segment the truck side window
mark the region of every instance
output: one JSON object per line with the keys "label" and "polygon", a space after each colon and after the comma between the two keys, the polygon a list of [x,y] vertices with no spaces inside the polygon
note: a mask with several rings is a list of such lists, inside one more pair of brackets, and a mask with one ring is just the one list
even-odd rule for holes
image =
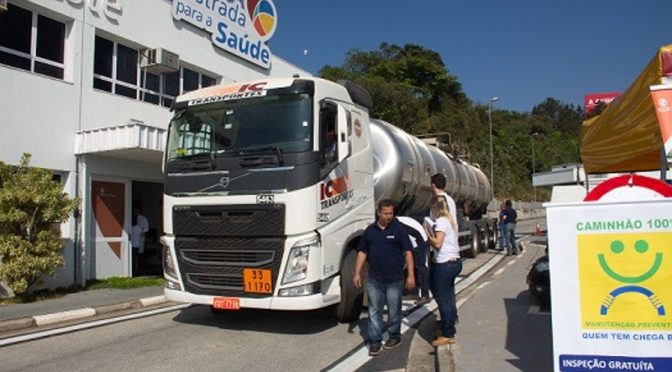
{"label": "truck side window", "polygon": [[322,163],[326,166],[336,162],[338,158],[338,140],[336,132],[337,109],[335,105],[327,103],[322,105],[320,113],[321,131],[320,129],[321,137],[321,149]]}

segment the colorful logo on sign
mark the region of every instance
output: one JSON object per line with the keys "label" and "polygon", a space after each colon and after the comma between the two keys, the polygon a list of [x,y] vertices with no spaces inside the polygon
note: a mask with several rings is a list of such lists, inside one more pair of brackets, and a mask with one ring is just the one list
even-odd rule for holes
{"label": "colorful logo on sign", "polygon": [[672,293],[669,293],[669,284],[672,279],[672,232],[646,232],[644,233],[631,233],[582,235],[578,235],[578,258],[580,281],[580,293],[582,328],[587,329],[651,330],[672,331],[672,317],[670,313],[672,306]]}
{"label": "colorful logo on sign", "polygon": [[236,55],[256,65],[269,69],[271,65],[271,52],[266,42],[271,38],[277,26],[277,13],[272,0],[222,0],[218,1],[190,0],[173,0],[173,17],[177,20],[182,20],[210,33],[212,43],[223,50]]}
{"label": "colorful logo on sign", "polygon": [[276,11],[273,3],[268,0],[247,0],[247,7],[250,18],[258,35],[265,40],[269,39],[275,31],[277,20]]}

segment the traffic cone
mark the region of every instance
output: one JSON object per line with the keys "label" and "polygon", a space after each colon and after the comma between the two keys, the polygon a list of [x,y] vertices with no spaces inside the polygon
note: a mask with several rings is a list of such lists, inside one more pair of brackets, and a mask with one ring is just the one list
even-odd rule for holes
{"label": "traffic cone", "polygon": [[535,232],[535,236],[541,236],[541,229],[540,224],[536,224]]}

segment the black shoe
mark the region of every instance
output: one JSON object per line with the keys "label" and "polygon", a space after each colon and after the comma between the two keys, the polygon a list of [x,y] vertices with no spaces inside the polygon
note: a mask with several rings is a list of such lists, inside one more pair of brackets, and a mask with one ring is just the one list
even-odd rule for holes
{"label": "black shoe", "polygon": [[417,300],[415,304],[417,306],[421,306],[430,302],[432,300],[428,297],[424,296]]}
{"label": "black shoe", "polygon": [[401,345],[401,340],[399,339],[391,339],[384,343],[383,348],[387,350],[395,348],[400,345]]}
{"label": "black shoe", "polygon": [[378,344],[371,344],[369,348],[369,356],[375,356],[379,354],[381,350],[381,346]]}

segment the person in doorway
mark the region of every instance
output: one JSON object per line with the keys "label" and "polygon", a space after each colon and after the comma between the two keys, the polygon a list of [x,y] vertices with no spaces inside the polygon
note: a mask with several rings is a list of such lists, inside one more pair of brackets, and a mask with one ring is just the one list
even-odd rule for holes
{"label": "person in doorway", "polygon": [[427,264],[429,250],[429,246],[427,242],[427,236],[423,227],[418,221],[410,217],[402,216],[397,217],[407,231],[413,247],[412,251],[414,259],[415,279],[416,287],[419,287],[419,297],[417,288],[410,292],[417,298],[416,305],[420,306],[430,302],[429,287],[429,276]]}
{"label": "person in doorway", "polygon": [[506,238],[506,216],[504,213],[506,207],[505,203],[501,203],[500,208],[498,225],[499,231],[499,247],[498,251],[502,252],[507,245],[505,240]]}
{"label": "person in doorway", "polygon": [[337,160],[337,136],[334,128],[332,127],[327,129],[326,137],[325,156],[325,161],[328,163]]}
{"label": "person in doorway", "polygon": [[[446,184],[446,179],[443,174],[437,173],[430,178],[433,195],[445,197],[446,202],[449,210],[453,217],[453,221],[458,221],[457,216],[456,205],[454,199],[444,191]],[[435,216],[432,215],[432,211],[430,208],[430,219],[435,220]]]}
{"label": "person in doorway", "polygon": [[[377,204],[376,214],[377,218],[375,222],[367,227],[362,235],[357,248],[357,258],[352,282],[357,289],[362,287],[361,271],[365,263],[368,262],[368,279],[367,286],[369,319],[368,326],[368,332],[369,356],[379,355],[381,348],[388,349],[395,348],[401,344],[402,297],[404,286],[404,263],[407,267],[405,285],[406,289],[411,289],[415,287],[413,256],[411,242],[406,231],[400,222],[394,218],[394,204],[389,200],[382,200]],[[388,309],[387,330],[390,338],[383,345],[383,311],[386,304]]]}
{"label": "person in doorway", "polygon": [[138,276],[140,268],[144,266],[143,258],[144,256],[145,236],[149,229],[148,221],[141,213],[140,208],[133,208],[133,218],[131,234],[132,258],[132,276]]}
{"label": "person in doorway", "polygon": [[517,255],[518,252],[515,235],[515,231],[517,218],[517,212],[512,206],[511,200],[506,200],[505,203],[506,208],[503,212],[505,216],[506,224],[505,240],[507,251],[507,255]]}
{"label": "person in doorway", "polygon": [[436,347],[455,343],[457,313],[455,287],[455,281],[462,269],[462,263],[459,252],[457,223],[450,212],[445,199],[440,196],[434,196],[431,209],[435,218],[433,226],[424,225],[428,238],[428,242],[432,249],[433,257],[430,269],[430,278],[433,297],[438,304],[440,316],[440,332],[438,336],[431,344]]}

